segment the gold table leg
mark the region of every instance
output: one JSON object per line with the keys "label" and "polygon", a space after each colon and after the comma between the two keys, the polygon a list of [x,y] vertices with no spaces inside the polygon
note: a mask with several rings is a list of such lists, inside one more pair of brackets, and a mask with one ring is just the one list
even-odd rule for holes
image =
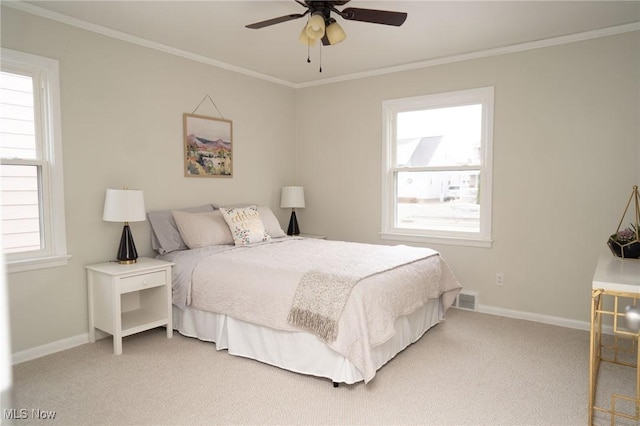
{"label": "gold table leg", "polygon": [[600,362],[601,338],[601,315],[597,313],[601,310],[601,298],[602,290],[595,290],[592,292],[590,322],[590,355],[589,378],[589,409],[588,414],[589,422],[589,426],[593,426],[593,415],[595,402],[598,374]]}

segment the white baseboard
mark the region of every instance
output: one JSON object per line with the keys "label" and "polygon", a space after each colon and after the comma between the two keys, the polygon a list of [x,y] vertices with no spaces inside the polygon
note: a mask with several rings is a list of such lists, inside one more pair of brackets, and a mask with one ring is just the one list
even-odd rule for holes
{"label": "white baseboard", "polygon": [[83,334],[60,340],[18,352],[12,354],[12,362],[14,365],[61,351],[69,349],[89,342],[88,332]]}
{"label": "white baseboard", "polygon": [[[69,349],[88,343],[89,343],[89,337],[88,333],[83,333],[83,334],[60,340],[43,345],[18,352],[12,354],[12,363],[13,365],[28,361],[48,355]],[[99,330],[95,330],[96,334],[96,340],[107,337],[110,337],[110,335]]]}
{"label": "white baseboard", "polygon": [[590,323],[588,322],[568,319],[560,317],[551,316],[502,308],[483,305],[480,305],[478,311],[479,312],[493,315],[525,320],[552,325],[563,327],[588,331],[590,330]]}
{"label": "white baseboard", "polygon": [[[590,323],[582,321],[572,320],[564,318],[501,308],[484,305],[479,305],[478,312],[493,315],[525,320],[557,326],[588,331],[590,330]],[[88,343],[89,341],[88,333],[84,333],[76,336],[43,345],[12,354],[12,364],[17,364],[48,355]],[[96,340],[111,336],[96,329]],[[603,328],[606,334],[608,331],[606,325]]]}

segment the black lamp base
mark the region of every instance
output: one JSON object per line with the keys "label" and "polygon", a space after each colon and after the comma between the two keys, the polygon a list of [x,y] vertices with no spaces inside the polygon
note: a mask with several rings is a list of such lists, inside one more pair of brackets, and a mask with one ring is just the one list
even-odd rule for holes
{"label": "black lamp base", "polygon": [[296,210],[292,210],[290,221],[288,226],[287,235],[299,235],[300,233],[296,216],[295,211]]}
{"label": "black lamp base", "polygon": [[138,256],[130,228],[128,224],[129,223],[125,223],[117,256],[117,259],[120,264],[131,264],[136,263]]}

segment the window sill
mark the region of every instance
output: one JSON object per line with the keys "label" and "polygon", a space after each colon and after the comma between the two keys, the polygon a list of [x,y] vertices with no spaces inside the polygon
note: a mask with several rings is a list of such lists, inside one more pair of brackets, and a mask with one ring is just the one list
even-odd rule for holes
{"label": "window sill", "polygon": [[62,266],[66,266],[72,255],[58,255],[48,257],[27,259],[8,261],[6,263],[6,272],[10,274],[11,273],[25,272],[26,271],[50,268]]}
{"label": "window sill", "polygon": [[384,240],[390,240],[421,243],[449,245],[473,247],[486,248],[492,248],[492,240],[488,239],[461,237],[424,236],[422,235],[411,234],[396,232],[382,232],[378,235]]}

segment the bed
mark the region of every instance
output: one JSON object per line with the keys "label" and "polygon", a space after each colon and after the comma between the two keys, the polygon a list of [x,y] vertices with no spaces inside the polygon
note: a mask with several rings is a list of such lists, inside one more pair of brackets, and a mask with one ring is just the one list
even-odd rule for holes
{"label": "bed", "polygon": [[152,246],[158,253],[157,258],[174,262],[172,284],[174,329],[183,335],[213,342],[218,350],[227,349],[229,354],[250,358],[291,371],[330,379],[335,385],[371,381],[382,366],[444,318],[446,310],[453,304],[461,286],[439,253],[431,249],[405,246],[389,246],[286,236],[270,209],[265,206],[222,207],[206,205],[187,209],[149,212],[148,216],[152,229]]}

